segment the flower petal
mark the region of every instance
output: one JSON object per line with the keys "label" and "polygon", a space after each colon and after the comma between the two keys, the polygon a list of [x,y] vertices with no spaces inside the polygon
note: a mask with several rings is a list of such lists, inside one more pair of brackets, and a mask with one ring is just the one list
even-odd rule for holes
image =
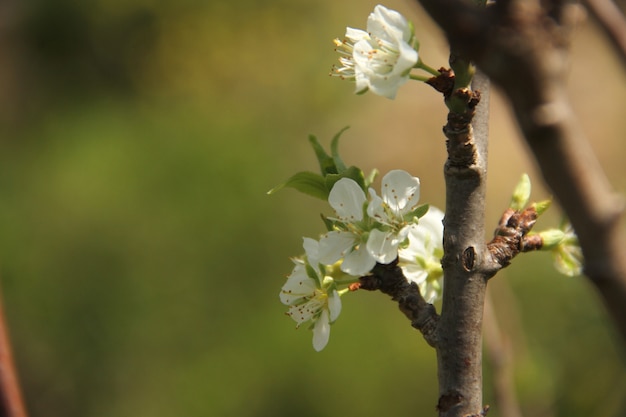
{"label": "flower petal", "polygon": [[338,217],[343,221],[350,222],[354,222],[362,220],[363,216],[363,205],[366,201],[366,197],[364,192],[358,184],[354,180],[347,178],[342,178],[334,184],[329,195],[329,202],[331,206],[335,211]]}
{"label": "flower petal", "polygon": [[327,344],[329,340],[330,330],[329,314],[327,310],[323,310],[320,316],[316,321],[313,330],[313,346],[316,351],[321,351]]}
{"label": "flower petal", "polygon": [[374,219],[378,222],[384,224],[389,224],[389,220],[384,208],[383,202],[382,198],[378,196],[373,188],[369,188],[370,200],[367,208],[367,212],[368,216]]}
{"label": "flower petal", "polygon": [[370,232],[367,243],[367,249],[371,256],[378,262],[383,264],[387,264],[393,261],[398,256],[398,246],[400,241],[394,233],[386,232],[376,229],[375,229]]}
{"label": "flower petal", "polygon": [[304,237],[303,240],[303,245],[308,262],[315,270],[319,272],[318,270],[319,258],[319,242],[315,239]]}
{"label": "flower petal", "polygon": [[347,27],[346,30],[345,36],[349,42],[353,45],[357,42],[363,39],[369,39],[369,35],[368,32],[360,29],[350,28],[352,27]]}
{"label": "flower petal", "polygon": [[406,19],[398,12],[387,8],[381,5],[377,5],[374,9],[373,13],[369,14],[367,27],[368,31],[378,37],[388,41],[399,39],[409,41],[412,35],[410,28]]}
{"label": "flower petal", "polygon": [[410,282],[414,282],[419,285],[425,282],[427,278],[428,274],[423,268],[415,264],[409,264],[402,266],[403,273],[406,279]]}
{"label": "flower petal", "polygon": [[383,177],[381,188],[381,192],[383,200],[390,208],[394,214],[400,217],[412,210],[416,207],[420,196],[420,183],[419,178],[412,176],[404,170],[392,170]]}
{"label": "flower petal", "polygon": [[319,262],[320,262],[326,265],[332,265],[347,254],[353,248],[356,243],[356,236],[350,232],[344,231],[331,231],[322,236],[319,243]]}
{"label": "flower petal", "polygon": [[328,307],[330,315],[330,324],[336,321],[341,311],[342,306],[340,296],[337,291],[338,290],[333,290],[328,296]]}
{"label": "flower petal", "polygon": [[360,245],[358,249],[354,250],[345,256],[341,266],[341,270],[353,276],[363,276],[370,272],[375,265],[376,261],[367,250],[365,245]]}
{"label": "flower petal", "polygon": [[307,276],[305,266],[299,262],[294,268],[292,272],[283,286],[279,295],[281,302],[286,305],[292,305],[306,297],[312,296],[317,288],[314,280]]}

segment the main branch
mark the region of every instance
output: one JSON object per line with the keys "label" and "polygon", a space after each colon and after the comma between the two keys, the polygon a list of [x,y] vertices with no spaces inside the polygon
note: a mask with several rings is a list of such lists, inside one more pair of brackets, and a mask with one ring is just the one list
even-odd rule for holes
{"label": "main branch", "polygon": [[[452,105],[444,131],[447,139],[448,157],[444,170],[446,185],[446,212],[444,222],[444,257],[442,261],[444,272],[444,288],[442,309],[438,329],[438,343],[437,347],[439,390],[438,409],[441,417],[480,415],[483,409],[482,398],[482,320],[484,299],[488,276],[483,267],[484,261],[489,258],[485,242],[484,224],[487,156],[488,80],[480,74],[476,74],[473,91],[466,89],[456,89],[446,101],[465,102],[464,110],[458,113],[459,105]],[[452,66],[457,57],[452,56],[451,61]]]}

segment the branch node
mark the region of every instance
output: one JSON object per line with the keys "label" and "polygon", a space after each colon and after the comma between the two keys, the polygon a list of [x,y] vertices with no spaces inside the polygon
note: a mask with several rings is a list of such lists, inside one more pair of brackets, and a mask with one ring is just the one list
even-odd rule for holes
{"label": "branch node", "polygon": [[462,265],[465,271],[469,272],[472,271],[475,265],[475,260],[476,254],[475,249],[472,245],[464,250],[462,257]]}

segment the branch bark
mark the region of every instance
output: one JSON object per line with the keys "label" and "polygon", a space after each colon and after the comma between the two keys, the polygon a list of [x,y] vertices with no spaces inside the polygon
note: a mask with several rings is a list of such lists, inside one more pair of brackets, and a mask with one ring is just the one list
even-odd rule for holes
{"label": "branch bark", "polygon": [[8,330],[6,324],[2,303],[0,299],[0,416],[5,417],[27,417],[26,410],[22,398],[16,370],[14,364]]}
{"label": "branch bark", "polygon": [[501,1],[486,9],[476,7],[473,2],[462,0],[419,0],[424,8],[446,33],[450,43],[472,60],[495,82],[500,86],[511,102],[518,123],[547,183],[565,211],[578,235],[585,259],[585,273],[596,288],[622,336],[626,341],[626,237],[619,223],[624,210],[623,200],[616,196],[578,123],[569,103],[565,88],[568,28],[563,19],[565,4],[560,1],[515,0]]}
{"label": "branch bark", "polygon": [[[444,131],[447,138],[448,158],[444,170],[446,185],[446,212],[444,220],[444,256],[442,263],[444,274],[444,288],[442,309],[438,329],[437,348],[439,391],[438,411],[441,417],[477,415],[483,414],[482,393],[482,320],[485,291],[489,275],[483,267],[488,251],[485,243],[484,222],[487,160],[488,110],[488,97],[489,83],[486,77],[478,72],[473,81],[474,92],[480,91],[480,101],[475,108],[469,102],[465,112],[461,114],[451,111]],[[451,55],[452,66],[457,56]]]}

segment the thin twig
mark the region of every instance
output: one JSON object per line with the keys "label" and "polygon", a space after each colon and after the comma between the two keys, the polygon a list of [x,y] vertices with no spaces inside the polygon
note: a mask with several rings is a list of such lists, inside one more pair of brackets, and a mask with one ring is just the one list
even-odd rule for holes
{"label": "thin twig", "polygon": [[27,417],[26,409],[23,402],[17,375],[14,364],[11,348],[8,329],[7,328],[1,298],[0,301],[0,417]]}

